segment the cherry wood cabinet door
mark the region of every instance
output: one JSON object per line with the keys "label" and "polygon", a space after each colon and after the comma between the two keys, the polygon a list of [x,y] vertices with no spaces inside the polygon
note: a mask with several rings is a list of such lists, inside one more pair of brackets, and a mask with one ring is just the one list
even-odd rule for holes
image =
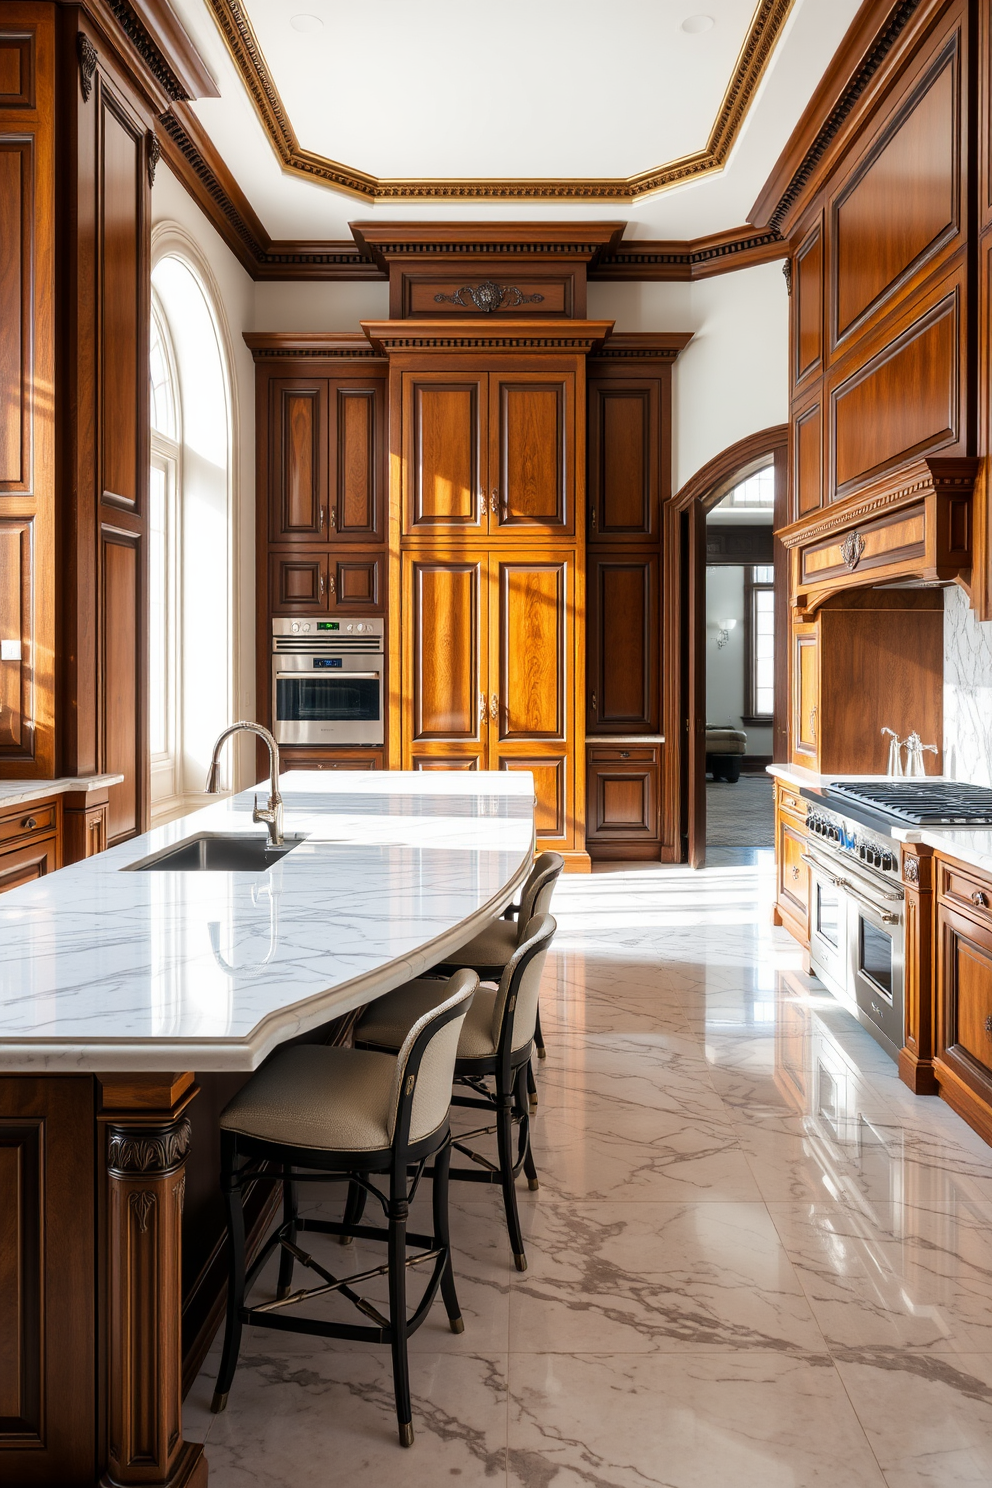
{"label": "cherry wood cabinet door", "polygon": [[587,729],[590,734],[626,733],[658,733],[660,728],[659,699],[661,664],[658,652],[659,638],[660,565],[658,556],[613,552],[589,553],[587,563],[587,628],[588,660],[587,693]]}
{"label": "cherry wood cabinet door", "polygon": [[437,372],[410,372],[402,374],[403,469],[403,504],[402,527],[404,535],[435,537],[487,534],[489,529],[486,477],[488,406],[488,375],[483,373]]}
{"label": "cherry wood cabinet door", "polygon": [[325,612],[328,608],[328,556],[325,549],[300,549],[296,551],[270,551],[269,561],[270,610],[274,615],[292,615]]}
{"label": "cherry wood cabinet door", "polygon": [[661,385],[659,378],[591,381],[589,388],[588,532],[590,543],[656,541],[659,528],[660,491]]}
{"label": "cherry wood cabinet door", "polygon": [[[978,1097],[978,1111],[960,1111],[987,1136],[992,1126],[992,1017],[992,929],[939,903],[937,931],[937,1049],[938,1079],[942,1076],[941,1066],[949,1070],[966,1089]],[[943,1091],[958,1109],[962,1092],[955,1101],[953,1091]]]}
{"label": "cherry wood cabinet door", "polygon": [[324,379],[294,379],[273,379],[270,386],[271,463],[269,485],[269,537],[272,542],[312,542],[325,539],[328,520],[328,382]]}
{"label": "cherry wood cabinet door", "polygon": [[489,484],[490,532],[561,535],[574,533],[574,503],[575,373],[516,372],[489,374]]}
{"label": "cherry wood cabinet door", "polygon": [[381,380],[371,379],[365,381],[331,382],[329,386],[328,409],[330,461],[330,487],[326,535],[332,543],[373,543],[384,541],[385,515],[385,446],[384,385]]}
{"label": "cherry wood cabinet door", "polygon": [[575,724],[574,669],[574,555],[537,549],[504,556],[495,552],[490,559],[490,619],[489,710],[490,768],[531,770],[535,779],[536,828],[543,846],[572,846],[574,835]]}
{"label": "cherry wood cabinet door", "polygon": [[793,627],[793,731],[792,754],[797,762],[813,768],[818,757],[819,719],[819,675],[818,630],[816,624],[806,624]]}
{"label": "cherry wood cabinet door", "polygon": [[58,866],[57,840],[54,836],[0,853],[0,894],[7,891],[33,881],[56,870]]}
{"label": "cherry wood cabinet door", "polygon": [[424,768],[425,757],[469,757],[486,768],[488,704],[487,693],[488,641],[488,558],[436,555],[422,558],[407,552],[402,559],[403,650],[401,702],[404,768]]}

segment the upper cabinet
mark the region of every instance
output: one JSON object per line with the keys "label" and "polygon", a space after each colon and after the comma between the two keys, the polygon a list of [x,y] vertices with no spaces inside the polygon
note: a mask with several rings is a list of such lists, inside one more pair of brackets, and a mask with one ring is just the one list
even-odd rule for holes
{"label": "upper cabinet", "polygon": [[607,544],[652,541],[660,532],[661,470],[661,409],[664,385],[660,377],[627,377],[609,379],[591,378],[589,391],[588,532],[590,542]]}
{"label": "upper cabinet", "polygon": [[436,537],[460,534],[491,537],[523,531],[529,536],[574,534],[574,499],[575,373],[523,369],[510,372],[414,371],[401,373],[403,417],[403,537]]}
{"label": "upper cabinet", "polygon": [[270,433],[269,502],[269,540],[273,542],[357,542],[366,544],[384,541],[385,501],[384,444],[384,386],[382,380],[279,377],[269,381],[268,429]]}

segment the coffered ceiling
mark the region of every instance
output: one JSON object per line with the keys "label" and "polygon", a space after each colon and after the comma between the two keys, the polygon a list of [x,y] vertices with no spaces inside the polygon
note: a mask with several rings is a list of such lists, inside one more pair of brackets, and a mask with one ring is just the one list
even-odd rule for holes
{"label": "coffered ceiling", "polygon": [[630,224],[627,236],[692,237],[740,225],[859,5],[855,0],[612,0],[374,0],[171,0],[216,78],[221,96],[194,104],[200,121],[273,238],[343,237],[348,219],[378,209],[391,218],[530,218],[623,216]]}

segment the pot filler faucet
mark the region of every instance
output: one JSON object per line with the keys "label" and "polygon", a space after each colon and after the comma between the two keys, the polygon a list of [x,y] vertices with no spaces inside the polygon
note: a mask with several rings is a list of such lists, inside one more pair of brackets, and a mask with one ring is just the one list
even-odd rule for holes
{"label": "pot filler faucet", "polygon": [[270,731],[258,723],[243,720],[234,723],[220,734],[215,743],[205,788],[209,794],[218,790],[219,762],[220,751],[227,739],[237,732],[242,730],[254,733],[264,740],[269,750],[270,762],[270,791],[267,807],[262,810],[257,806],[257,793],[254,798],[252,821],[256,823],[264,822],[267,826],[270,845],[274,847],[283,844],[283,801],[278,789],[278,781],[280,762],[278,745]]}

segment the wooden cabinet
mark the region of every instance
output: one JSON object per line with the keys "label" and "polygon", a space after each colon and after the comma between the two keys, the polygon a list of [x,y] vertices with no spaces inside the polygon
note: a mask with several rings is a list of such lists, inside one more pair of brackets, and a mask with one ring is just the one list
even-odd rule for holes
{"label": "wooden cabinet", "polygon": [[404,553],[402,571],[402,633],[404,640],[401,693],[404,768],[530,769],[534,773],[538,807],[538,830],[545,845],[574,844],[576,704],[574,682],[575,654],[575,567],[573,550],[519,548],[512,552]]}
{"label": "wooden cabinet", "polygon": [[803,860],[807,843],[805,802],[792,787],[776,780],[775,787],[776,880],[776,922],[784,926],[804,946],[808,946],[810,909],[810,879],[808,867]]}
{"label": "wooden cabinet", "polygon": [[942,1096],[988,1141],[992,1141],[992,926],[962,913],[941,897],[937,907],[937,1011],[935,1071]]}
{"label": "wooden cabinet", "polygon": [[573,534],[574,524],[575,374],[523,369],[504,373],[420,370],[401,373],[403,434],[402,527],[403,537],[450,538],[455,535],[489,537],[522,532],[528,536]]}
{"label": "wooden cabinet", "polygon": [[590,734],[658,733],[660,725],[660,673],[659,658],[660,612],[660,556],[654,552],[613,551],[590,551],[587,560],[587,729]]}
{"label": "wooden cabinet", "polygon": [[375,543],[384,541],[384,391],[381,379],[277,377],[268,382],[269,407],[268,537],[271,543]]}
{"label": "wooden cabinet", "polygon": [[380,613],[385,607],[385,554],[381,552],[364,552],[351,548],[339,551],[301,546],[291,551],[275,550],[269,553],[269,592],[273,614],[290,615],[332,612],[351,613]]}
{"label": "wooden cabinet", "polygon": [[21,886],[58,869],[62,860],[61,840],[62,822],[61,801],[58,796],[50,799],[28,803],[15,809],[7,808],[0,812],[0,893]]}
{"label": "wooden cabinet", "polygon": [[586,839],[598,859],[657,858],[660,839],[659,787],[660,783],[660,745],[640,743],[633,739],[615,744],[590,742],[587,749]]}
{"label": "wooden cabinet", "polygon": [[[793,622],[791,636],[791,757],[793,762],[824,773],[885,774],[889,743],[881,729],[892,728],[903,738],[916,729],[927,743],[943,744],[943,614],[939,590],[883,591],[866,590],[838,595],[824,604],[814,621]],[[930,774],[940,774],[941,753],[927,766]]]}
{"label": "wooden cabinet", "polygon": [[588,413],[588,474],[587,489],[589,542],[598,544],[654,541],[659,535],[662,479],[663,407],[666,389],[663,377],[600,376],[590,379]]}
{"label": "wooden cabinet", "polygon": [[270,384],[271,469],[269,479],[269,537],[272,542],[312,541],[322,536],[327,516],[328,484],[327,379],[274,379]]}
{"label": "wooden cabinet", "polygon": [[325,749],[285,748],[279,753],[283,771],[335,770],[356,771],[382,770],[384,766],[383,751],[375,748],[348,749],[342,748],[332,751]]}

